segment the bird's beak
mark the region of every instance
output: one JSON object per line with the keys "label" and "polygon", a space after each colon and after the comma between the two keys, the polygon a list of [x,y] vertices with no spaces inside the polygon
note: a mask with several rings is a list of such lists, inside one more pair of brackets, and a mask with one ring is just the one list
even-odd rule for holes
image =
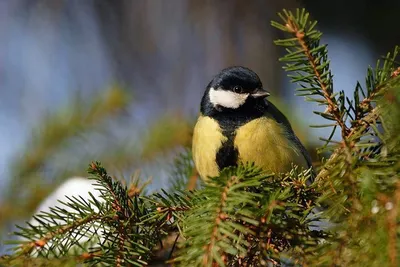
{"label": "bird's beak", "polygon": [[264,89],[262,88],[258,88],[260,89],[256,89],[251,95],[252,97],[257,98],[262,98],[270,96],[270,93]]}

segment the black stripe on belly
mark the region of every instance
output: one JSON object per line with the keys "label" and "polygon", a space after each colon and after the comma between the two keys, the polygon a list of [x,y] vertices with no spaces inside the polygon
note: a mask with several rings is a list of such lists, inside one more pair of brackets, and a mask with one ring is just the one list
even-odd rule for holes
{"label": "black stripe on belly", "polygon": [[229,132],[225,132],[223,134],[229,139],[223,143],[221,147],[218,151],[216,155],[216,160],[219,170],[221,170],[227,167],[232,166],[237,166],[238,156],[238,151],[234,144],[233,139],[234,141],[234,132],[233,131]]}
{"label": "black stripe on belly", "polygon": [[236,109],[228,109],[221,107],[216,108],[211,105],[207,93],[202,101],[201,111],[204,116],[208,116],[216,120],[222,130],[222,134],[227,137],[227,141],[225,141],[217,152],[215,159],[219,169],[221,170],[226,167],[233,166],[237,166],[238,163],[239,153],[238,149],[234,145],[234,141],[237,129],[250,121],[261,117],[265,114],[267,106],[265,100],[248,99],[244,105]]}

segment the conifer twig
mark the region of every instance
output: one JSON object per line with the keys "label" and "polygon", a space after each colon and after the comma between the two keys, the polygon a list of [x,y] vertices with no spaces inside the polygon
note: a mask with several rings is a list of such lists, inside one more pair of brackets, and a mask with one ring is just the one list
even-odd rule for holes
{"label": "conifer twig", "polygon": [[208,261],[211,256],[210,255],[218,237],[217,238],[219,224],[221,223],[221,220],[226,220],[227,216],[223,211],[224,206],[226,205],[227,195],[231,186],[237,182],[238,178],[237,176],[231,176],[229,180],[227,182],[225,187],[223,188],[220,200],[220,206],[217,208],[216,213],[214,225],[211,236],[210,244],[206,246],[205,251],[206,249],[206,252],[203,257],[203,262],[204,266],[208,266]]}
{"label": "conifer twig", "polygon": [[349,130],[344,121],[341,115],[337,106],[336,99],[332,95],[332,90],[331,85],[328,84],[321,78],[322,74],[320,71],[321,67],[318,60],[312,55],[311,50],[306,40],[306,35],[298,26],[291,16],[288,16],[286,22],[286,27],[288,31],[295,35],[296,38],[307,58],[312,67],[315,76],[318,82],[321,87],[323,95],[326,101],[328,106],[327,110],[335,119],[337,124],[341,127],[342,131],[342,136],[343,138],[348,134]]}
{"label": "conifer twig", "polygon": [[104,184],[108,190],[108,192],[112,195],[113,203],[112,207],[117,213],[122,212],[122,214],[126,214],[125,211],[120,202],[116,192],[114,190],[110,176],[109,178],[106,171],[101,167],[99,163],[92,162],[89,168],[89,172],[96,173],[101,177]]}
{"label": "conifer twig", "polygon": [[78,227],[91,222],[101,219],[106,219],[101,216],[97,214],[92,214],[88,216],[79,220],[77,220],[72,223],[68,225],[59,226],[59,228],[54,231],[51,231],[39,239],[26,244],[21,246],[21,249],[20,254],[23,255],[27,255],[31,253],[35,247],[43,248],[50,241],[57,236],[62,235],[64,235],[69,232],[74,230]]}

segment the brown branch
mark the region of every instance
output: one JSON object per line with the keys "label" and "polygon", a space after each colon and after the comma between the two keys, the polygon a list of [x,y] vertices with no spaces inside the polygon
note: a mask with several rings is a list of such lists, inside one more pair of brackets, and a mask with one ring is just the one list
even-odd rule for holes
{"label": "brown branch", "polygon": [[305,39],[306,37],[305,33],[299,29],[296,23],[289,17],[286,23],[286,27],[290,32],[294,34],[303,50],[308,59],[308,60],[312,67],[315,75],[321,87],[323,93],[323,97],[327,100],[328,106],[327,111],[333,116],[335,120],[342,130],[342,137],[344,138],[348,134],[349,130],[345,123],[342,119],[340,112],[337,106],[336,99],[332,97],[332,94],[329,89],[329,85],[324,82],[322,78],[322,74],[318,69],[317,61],[316,60],[311,53],[311,50],[307,43]]}
{"label": "brown branch", "polygon": [[127,217],[129,217],[127,213],[126,215],[126,210],[122,207],[121,203],[120,203],[116,194],[107,180],[110,179],[110,181],[112,181],[112,177],[110,177],[104,169],[99,170],[97,164],[93,162],[90,164],[90,168],[98,174],[102,179],[106,185],[107,188],[110,193],[111,194],[114,201],[114,203],[112,203],[112,207],[117,213],[121,213],[125,215]]}
{"label": "brown branch", "polygon": [[75,229],[80,226],[102,218],[99,214],[93,214],[85,218],[75,221],[71,224],[62,226],[56,230],[48,233],[40,239],[38,240],[33,241],[23,245],[20,247],[21,251],[20,254],[22,255],[26,255],[30,254],[33,250],[35,247],[43,248],[47,243],[58,235],[66,234],[66,233]]}
{"label": "brown branch", "polygon": [[391,75],[391,79],[392,78],[396,77],[400,75],[400,68],[399,66],[396,70],[395,69]]}
{"label": "brown branch", "polygon": [[[347,136],[346,135],[347,140],[357,134],[359,134],[363,132],[373,123],[378,119],[381,114],[381,110],[379,106],[373,109],[369,114],[365,116],[361,122],[356,126],[352,127],[350,131]],[[344,152],[344,149],[346,149],[346,145],[343,142],[343,146],[337,148],[333,153],[329,159],[324,165],[324,166],[318,174],[316,178],[317,181],[322,180],[327,177],[329,173],[329,169],[326,167],[332,165],[336,160],[338,155],[339,155]]]}
{"label": "brown branch", "polygon": [[124,249],[124,245],[126,237],[125,238],[124,228],[123,224],[119,222],[118,231],[119,229],[119,250],[116,259],[116,266],[119,267],[124,266],[124,254],[123,256]]}
{"label": "brown branch", "polygon": [[217,242],[218,228],[222,220],[226,220],[227,216],[223,211],[223,209],[226,205],[226,201],[228,192],[231,186],[237,182],[238,178],[237,176],[232,176],[222,191],[221,198],[221,202],[219,206],[216,211],[216,215],[215,222],[212,232],[210,243],[210,244],[205,247],[206,252],[203,257],[203,266],[208,266],[209,257],[211,253],[212,248],[214,247],[216,242]]}
{"label": "brown branch", "polygon": [[364,98],[358,105],[359,110],[361,110],[361,112],[357,112],[355,120],[355,123],[358,123],[361,119],[363,115],[369,113],[373,108],[371,104],[370,104],[374,98],[381,88],[382,87],[378,86],[370,93],[369,97]]}

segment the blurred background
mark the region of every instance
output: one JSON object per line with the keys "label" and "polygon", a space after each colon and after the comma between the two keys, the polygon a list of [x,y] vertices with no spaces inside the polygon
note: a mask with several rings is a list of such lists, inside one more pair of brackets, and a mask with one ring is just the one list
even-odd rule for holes
{"label": "blurred background", "polygon": [[295,85],[290,84],[277,59],[285,52],[273,44],[274,39],[283,38],[282,34],[270,26],[270,21],[278,19],[276,13],[284,8],[306,7],[319,22],[319,28],[324,33],[323,42],[328,43],[336,90],[346,90],[350,96],[358,79],[363,84],[367,66],[375,64],[376,60],[400,43],[400,32],[398,28],[399,1],[337,0],[333,1],[259,0],[246,1],[232,0],[0,0],[0,253],[5,252],[1,240],[8,239],[13,223],[27,221],[40,202],[69,177],[86,175],[86,167],[92,160],[100,160],[110,173],[126,177],[140,169],[143,179],[152,178],[151,190],[169,186],[168,167],[175,154],[190,145],[191,130],[199,109],[199,102],[206,85],[219,70],[231,65],[244,65],[257,72],[268,90],[272,92],[272,99],[290,119],[298,135],[311,151],[317,146],[319,136],[326,136],[326,132],[306,127],[321,120],[311,112],[317,108],[294,95]]}

